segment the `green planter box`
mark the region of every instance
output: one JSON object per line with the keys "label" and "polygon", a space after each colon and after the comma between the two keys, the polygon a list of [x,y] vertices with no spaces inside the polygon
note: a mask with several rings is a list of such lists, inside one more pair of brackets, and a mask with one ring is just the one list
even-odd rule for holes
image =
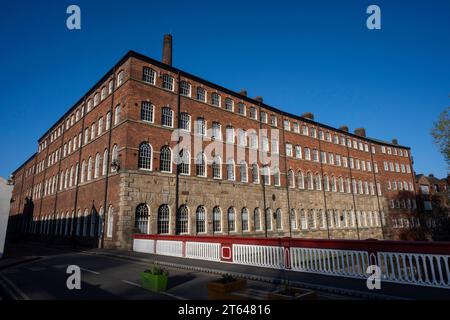
{"label": "green planter box", "polygon": [[167,288],[168,276],[164,275],[154,275],[150,273],[142,272],[141,273],[141,278],[142,286],[146,289],[158,292],[161,291],[165,291]]}

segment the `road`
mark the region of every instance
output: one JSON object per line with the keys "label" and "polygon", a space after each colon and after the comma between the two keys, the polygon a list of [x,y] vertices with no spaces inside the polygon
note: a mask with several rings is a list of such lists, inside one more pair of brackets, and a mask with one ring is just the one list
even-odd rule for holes
{"label": "road", "polygon": [[[20,262],[30,258],[35,260],[0,269],[0,284],[4,283],[0,291],[5,299],[46,300],[60,299],[65,300],[104,300],[119,299],[142,300],[199,299],[207,299],[207,283],[219,276],[207,273],[191,271],[174,268],[166,268],[170,274],[167,291],[160,293],[152,292],[142,288],[140,284],[139,273],[149,267],[149,263],[114,257],[92,254],[87,251],[78,252],[53,248],[40,245],[23,243],[14,245],[10,250],[9,259],[15,259]],[[66,272],[68,265],[78,265],[81,270],[81,290],[69,290],[66,284],[67,278],[71,275]],[[275,285],[255,281],[249,281],[249,287],[266,290],[275,290]]]}

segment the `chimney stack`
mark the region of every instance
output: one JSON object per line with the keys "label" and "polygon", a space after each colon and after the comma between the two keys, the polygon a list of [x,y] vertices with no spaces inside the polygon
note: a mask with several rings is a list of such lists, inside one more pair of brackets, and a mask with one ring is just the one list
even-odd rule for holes
{"label": "chimney stack", "polygon": [[305,112],[307,113],[303,113],[302,116],[304,118],[311,119],[309,120],[314,120],[314,116],[313,113],[309,112]]}
{"label": "chimney stack", "polygon": [[163,45],[162,62],[167,65],[172,66],[172,36],[169,34],[165,34],[164,36]]}
{"label": "chimney stack", "polygon": [[366,136],[365,128],[358,128],[354,130],[354,133],[359,136],[363,137],[367,137]]}
{"label": "chimney stack", "polygon": [[341,129],[339,130],[346,132],[350,131],[349,130],[348,126],[344,125],[338,128]]}
{"label": "chimney stack", "polygon": [[262,96],[258,96],[254,98],[256,99],[255,100],[261,103],[263,103],[263,97]]}
{"label": "chimney stack", "polygon": [[239,92],[240,95],[247,96],[247,90],[243,89]]}
{"label": "chimney stack", "polygon": [[397,145],[398,145],[398,141],[395,137],[393,140],[392,138],[392,144]]}

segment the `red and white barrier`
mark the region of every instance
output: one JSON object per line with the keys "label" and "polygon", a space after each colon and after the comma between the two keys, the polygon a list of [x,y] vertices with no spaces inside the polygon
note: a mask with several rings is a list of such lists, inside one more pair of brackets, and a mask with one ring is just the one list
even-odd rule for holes
{"label": "red and white barrier", "polygon": [[231,263],[261,267],[296,271],[363,279],[369,276],[366,272],[369,265],[376,265],[380,268],[382,281],[414,285],[429,286],[450,289],[450,243],[364,240],[336,240],[314,239],[229,237],[199,236],[144,235],[134,235],[134,251],[194,259]]}

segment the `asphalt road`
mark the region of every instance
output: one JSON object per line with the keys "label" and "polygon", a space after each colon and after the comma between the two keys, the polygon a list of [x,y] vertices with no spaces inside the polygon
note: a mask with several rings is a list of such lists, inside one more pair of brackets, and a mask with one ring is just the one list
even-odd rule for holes
{"label": "asphalt road", "polygon": [[[10,299],[51,300],[55,299],[72,300],[103,300],[119,299],[142,300],[197,299],[207,299],[207,283],[218,276],[210,274],[173,268],[166,268],[170,273],[167,292],[159,293],[151,292],[141,287],[139,276],[140,272],[148,268],[148,263],[113,257],[95,255],[84,252],[77,252],[36,245],[24,244],[15,245],[9,259],[23,260],[35,257],[35,260],[8,267],[0,270],[0,283],[2,287],[3,299]],[[78,265],[81,270],[81,289],[68,290],[66,283],[67,279],[71,275],[66,272],[68,265]],[[255,288],[271,290],[275,289],[274,285],[254,281],[250,281],[249,286]]]}

